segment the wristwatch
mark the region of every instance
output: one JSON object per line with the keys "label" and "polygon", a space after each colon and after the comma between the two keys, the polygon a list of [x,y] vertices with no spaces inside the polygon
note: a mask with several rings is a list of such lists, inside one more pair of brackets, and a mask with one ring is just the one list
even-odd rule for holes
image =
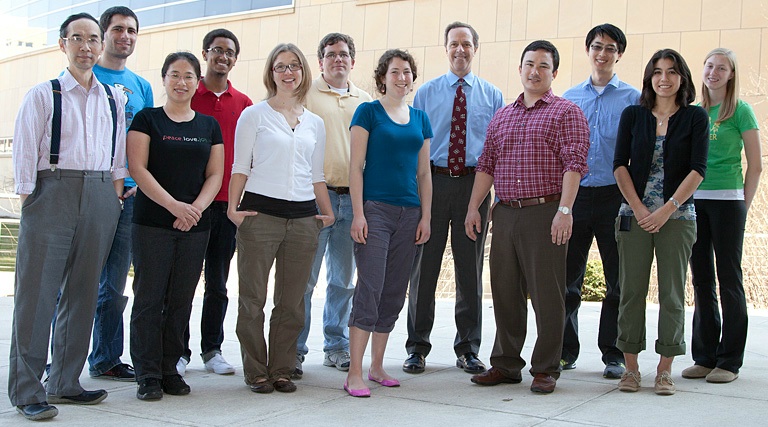
{"label": "wristwatch", "polygon": [[565,215],[568,215],[572,213],[571,209],[569,207],[565,206],[559,206],[557,210]]}

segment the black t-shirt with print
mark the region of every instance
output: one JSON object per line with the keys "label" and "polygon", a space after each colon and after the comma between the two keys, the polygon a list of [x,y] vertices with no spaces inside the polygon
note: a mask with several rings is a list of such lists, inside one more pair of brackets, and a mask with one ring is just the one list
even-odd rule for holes
{"label": "black t-shirt with print", "polygon": [[[205,173],[212,146],[223,142],[219,125],[213,117],[198,113],[189,122],[175,122],[168,117],[162,107],[142,109],[134,118],[129,131],[137,131],[150,136],[149,154],[147,168],[160,185],[175,199],[190,204],[198,197],[205,181]],[[150,199],[139,189],[135,199],[133,222],[141,225],[171,229],[176,218],[167,210]],[[209,210],[207,208],[197,225],[189,231],[204,231],[210,228]]]}

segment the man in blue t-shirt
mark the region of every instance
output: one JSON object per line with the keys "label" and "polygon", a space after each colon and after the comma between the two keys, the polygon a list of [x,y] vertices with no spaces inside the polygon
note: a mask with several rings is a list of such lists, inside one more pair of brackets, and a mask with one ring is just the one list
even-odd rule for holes
{"label": "man in blue t-shirt", "polygon": [[[101,274],[99,286],[97,307],[93,332],[92,351],[88,358],[90,377],[125,381],[135,381],[134,369],[129,365],[121,362],[124,338],[123,331],[123,312],[128,299],[123,294],[132,258],[131,243],[131,221],[133,213],[134,198],[137,188],[133,179],[126,177],[122,198],[124,205],[110,252]],[[100,81],[122,90],[127,100],[125,107],[126,131],[130,128],[131,120],[141,109],[154,106],[152,90],[148,81],[126,68],[127,58],[133,53],[137,40],[139,27],[138,18],[132,10],[122,5],[105,10],[100,18],[100,24],[104,31],[105,48],[103,54],[92,70]]]}
{"label": "man in blue t-shirt", "polygon": [[587,159],[589,171],[581,181],[573,209],[573,226],[567,254],[566,279],[567,288],[565,305],[566,317],[561,363],[563,370],[574,369],[580,348],[578,333],[578,310],[581,300],[581,291],[592,241],[596,238],[602,262],[606,284],[606,294],[602,306],[598,337],[598,344],[605,367],[603,377],[617,380],[625,371],[623,353],[616,348],[619,295],[618,270],[618,253],[614,233],[614,225],[622,198],[613,174],[613,162],[618,125],[621,114],[625,107],[638,103],[640,93],[637,89],[619,79],[613,68],[623,55],[627,44],[625,35],[620,29],[610,24],[601,24],[590,30],[586,37],[586,53],[589,58],[592,70],[589,78],[565,92],[563,97],[578,105],[588,120],[590,132],[590,146]]}

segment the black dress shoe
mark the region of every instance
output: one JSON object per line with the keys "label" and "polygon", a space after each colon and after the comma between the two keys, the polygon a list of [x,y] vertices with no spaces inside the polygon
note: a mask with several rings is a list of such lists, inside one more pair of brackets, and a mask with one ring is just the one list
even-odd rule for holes
{"label": "black dress shoe", "polygon": [[52,418],[58,415],[58,409],[54,406],[49,405],[46,401],[41,403],[25,405],[20,405],[16,407],[17,411],[29,420],[36,421],[48,419]]}
{"label": "black dress shoe", "polygon": [[415,374],[421,373],[425,371],[425,356],[417,352],[415,352],[410,354],[403,364],[402,368],[404,372],[408,373]]}
{"label": "black dress shoe", "polygon": [[172,395],[186,395],[190,393],[191,389],[186,383],[180,375],[176,374],[177,375],[164,375],[161,383],[163,392]]}
{"label": "black dress shoe", "polygon": [[143,400],[160,400],[163,396],[163,391],[159,379],[155,378],[146,378],[139,381],[136,395],[138,399]]}
{"label": "black dress shoe", "polygon": [[476,354],[469,352],[471,353],[466,353],[458,358],[456,362],[456,366],[463,369],[466,373],[476,374],[481,373],[486,371],[486,367],[483,362],[479,360]]}
{"label": "black dress shoe", "polygon": [[91,372],[89,374],[91,378],[106,379],[110,379],[118,381],[122,381],[131,382],[135,381],[135,372],[133,366],[126,364],[122,363],[115,366],[109,370],[100,375],[95,373]]}
{"label": "black dress shoe", "polygon": [[97,404],[105,399],[108,395],[107,390],[99,390],[89,391],[85,390],[78,395],[70,396],[60,396],[48,394],[47,397],[48,402],[52,403],[67,404],[90,405]]}

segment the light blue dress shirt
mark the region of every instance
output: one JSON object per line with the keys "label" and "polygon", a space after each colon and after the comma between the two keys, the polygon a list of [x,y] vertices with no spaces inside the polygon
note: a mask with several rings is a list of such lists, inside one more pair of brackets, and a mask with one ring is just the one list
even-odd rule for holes
{"label": "light blue dress shirt", "polygon": [[580,182],[580,186],[593,187],[605,186],[617,184],[613,173],[613,163],[618,126],[622,111],[628,106],[638,104],[640,93],[636,88],[619,80],[618,76],[614,74],[602,93],[598,93],[591,81],[591,77],[582,83],[571,88],[564,93],[563,97],[573,102],[579,106],[588,120],[590,131],[590,147],[588,152],[587,161],[589,171]]}
{"label": "light blue dress shirt", "polygon": [[[448,73],[426,82],[416,91],[413,107],[426,112],[431,123],[434,136],[430,145],[430,159],[436,166],[447,167],[449,140],[453,105],[459,77],[449,71]],[[467,101],[467,141],[465,165],[469,167],[476,166],[484,145],[487,127],[495,112],[504,106],[504,100],[501,90],[470,72],[464,78],[465,82],[463,88]]]}

